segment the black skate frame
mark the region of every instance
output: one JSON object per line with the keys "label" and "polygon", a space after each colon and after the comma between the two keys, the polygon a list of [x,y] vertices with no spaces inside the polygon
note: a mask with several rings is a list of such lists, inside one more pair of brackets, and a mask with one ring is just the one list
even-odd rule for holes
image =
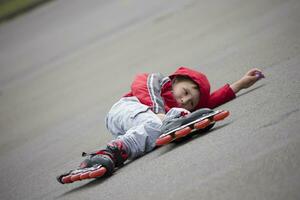
{"label": "black skate frame", "polygon": [[[162,134],[159,138],[162,138],[168,135],[172,135],[173,134],[177,131],[183,129],[192,125],[205,119],[210,118],[219,113],[223,112],[223,110],[217,110],[210,113],[204,114],[204,116],[200,117],[200,118],[186,124],[177,128]],[[192,132],[196,129],[194,129],[190,132]],[[215,123],[214,121],[212,124]]]}

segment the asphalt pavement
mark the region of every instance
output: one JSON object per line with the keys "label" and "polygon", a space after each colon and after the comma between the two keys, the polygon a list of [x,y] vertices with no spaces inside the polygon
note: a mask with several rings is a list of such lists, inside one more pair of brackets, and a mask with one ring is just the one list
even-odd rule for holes
{"label": "asphalt pavement", "polygon": [[[255,0],[251,1],[239,0],[220,1],[188,0],[143,1],[139,0],[92,0],[86,1],[76,0],[52,1],[18,17],[0,24],[0,191],[2,200],[78,199],[203,199],[300,200],[300,78],[300,0]],[[178,66],[187,66],[207,74],[213,90],[237,80],[253,67],[262,69],[266,77],[250,88],[240,92],[235,100],[219,107],[231,111],[230,117],[219,123],[207,134],[199,135],[178,144],[169,144],[125,165],[110,177],[105,179],[82,181],[67,185],[60,185],[54,178],[59,174],[78,165],[81,160],[81,151],[92,151],[104,146],[112,137],[105,127],[104,118],[110,107],[124,94],[129,91],[131,82],[137,73],[149,72],[160,72],[167,75],[175,71]]]}

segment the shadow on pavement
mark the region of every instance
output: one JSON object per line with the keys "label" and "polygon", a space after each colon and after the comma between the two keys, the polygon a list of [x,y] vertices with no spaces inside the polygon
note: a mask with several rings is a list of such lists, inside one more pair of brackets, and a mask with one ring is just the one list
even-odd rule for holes
{"label": "shadow on pavement", "polygon": [[172,142],[171,144],[165,145],[165,147],[163,151],[162,150],[159,156],[161,156],[181,146],[186,144],[187,143],[192,141],[193,140],[197,139],[197,138],[205,136],[205,135],[213,133],[213,132],[225,127],[231,124],[233,122],[229,122],[222,125],[220,125],[208,131],[194,131],[196,132],[192,134],[180,139],[180,140]]}
{"label": "shadow on pavement", "polygon": [[265,83],[263,84],[258,86],[253,88],[254,89],[247,90],[247,91],[240,94],[235,97],[238,98],[239,98],[245,95],[258,89],[265,86],[266,84]]}
{"label": "shadow on pavement", "polygon": [[56,197],[55,199],[59,199],[71,194],[82,191],[86,189],[88,189],[92,187],[98,186],[109,178],[111,177],[111,176],[109,177],[102,177],[97,179],[93,179],[93,181],[91,178],[91,181],[86,183],[86,184],[80,186],[72,189],[71,190],[64,193]]}

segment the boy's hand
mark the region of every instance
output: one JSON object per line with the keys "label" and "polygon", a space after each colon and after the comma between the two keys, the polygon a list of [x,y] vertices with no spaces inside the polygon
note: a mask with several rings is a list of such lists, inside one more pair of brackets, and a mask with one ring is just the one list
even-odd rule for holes
{"label": "boy's hand", "polygon": [[235,93],[236,93],[242,89],[244,89],[248,88],[254,84],[256,82],[262,78],[265,78],[261,70],[255,68],[250,70],[241,78],[241,79],[231,85],[230,86]]}
{"label": "boy's hand", "polygon": [[191,113],[191,112],[183,108],[181,108],[173,107],[173,108],[169,110],[166,114],[162,113],[158,113],[156,114],[163,122],[166,118],[166,120],[171,119],[178,118],[182,117]]}

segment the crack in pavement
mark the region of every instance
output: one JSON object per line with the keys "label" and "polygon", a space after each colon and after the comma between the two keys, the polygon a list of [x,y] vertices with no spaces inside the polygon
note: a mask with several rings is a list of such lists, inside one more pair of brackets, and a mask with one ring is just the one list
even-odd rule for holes
{"label": "crack in pavement", "polygon": [[289,117],[293,114],[299,112],[300,109],[298,108],[296,109],[295,109],[291,111],[287,112],[282,115],[281,115],[275,119],[271,121],[271,122],[259,127],[258,129],[261,129],[269,127],[279,123],[283,120],[287,119]]}

